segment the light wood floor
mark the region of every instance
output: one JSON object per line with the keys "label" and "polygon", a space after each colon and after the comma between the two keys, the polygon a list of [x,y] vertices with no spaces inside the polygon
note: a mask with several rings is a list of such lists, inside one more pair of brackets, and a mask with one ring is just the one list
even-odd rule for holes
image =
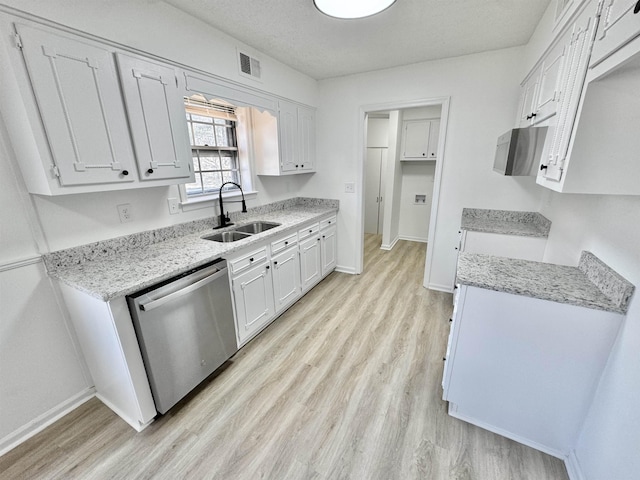
{"label": "light wood floor", "polygon": [[138,434],[95,398],[0,459],[1,479],[107,479],[298,479],[561,480],[568,480],[561,461],[448,416],[440,385],[451,307],[451,295],[425,290],[422,285],[425,245],[401,240],[391,252],[379,250],[380,236],[366,236],[365,274],[358,276],[333,273],[233,358],[226,368],[143,432]]}

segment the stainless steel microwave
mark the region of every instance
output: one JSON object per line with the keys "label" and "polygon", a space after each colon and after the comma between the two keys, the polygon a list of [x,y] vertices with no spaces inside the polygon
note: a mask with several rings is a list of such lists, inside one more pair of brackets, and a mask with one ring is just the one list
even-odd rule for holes
{"label": "stainless steel microwave", "polygon": [[512,176],[535,176],[539,165],[546,135],[548,127],[527,127],[513,129],[500,136],[498,139],[495,156],[493,170],[503,175]]}

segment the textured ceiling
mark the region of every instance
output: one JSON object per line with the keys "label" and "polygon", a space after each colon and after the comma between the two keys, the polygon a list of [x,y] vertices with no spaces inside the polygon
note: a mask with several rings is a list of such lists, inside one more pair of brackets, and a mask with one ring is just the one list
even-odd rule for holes
{"label": "textured ceiling", "polygon": [[164,0],[168,3],[192,15],[264,53],[316,79],[321,79],[398,66],[441,58],[451,57],[526,44],[551,0],[397,0],[393,6],[380,14],[360,20],[338,20],[322,14],[316,10],[311,0]]}

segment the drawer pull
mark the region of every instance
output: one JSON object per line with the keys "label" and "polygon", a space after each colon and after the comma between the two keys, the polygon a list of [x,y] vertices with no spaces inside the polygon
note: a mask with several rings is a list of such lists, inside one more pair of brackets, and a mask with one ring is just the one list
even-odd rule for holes
{"label": "drawer pull", "polygon": [[250,260],[248,261],[253,262],[254,260],[254,258],[252,257],[248,259]]}
{"label": "drawer pull", "polygon": [[284,245],[288,245],[288,243],[290,242],[286,241],[285,240]]}

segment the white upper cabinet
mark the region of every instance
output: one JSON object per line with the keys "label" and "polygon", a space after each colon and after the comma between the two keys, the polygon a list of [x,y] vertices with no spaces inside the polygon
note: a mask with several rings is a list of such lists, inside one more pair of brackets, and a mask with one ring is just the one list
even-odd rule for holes
{"label": "white upper cabinet", "polygon": [[615,52],[640,35],[640,3],[636,0],[604,0],[604,4],[597,33],[590,64],[592,66],[596,65]]}
{"label": "white upper cabinet", "polygon": [[299,158],[300,170],[305,171],[315,171],[315,109],[299,106],[297,108],[297,133],[299,149]]}
{"label": "white upper cabinet", "polygon": [[586,9],[572,27],[569,42],[565,47],[566,59],[560,82],[561,97],[557,109],[557,114],[547,135],[538,179],[544,179],[557,182],[561,180],[576,117],[586,75],[590,51],[597,19],[591,9]]}
{"label": "white upper cabinet", "polygon": [[521,87],[521,96],[517,126],[524,127],[537,124],[556,114],[561,91],[562,68],[564,67],[565,55],[569,40],[563,37],[547,53],[523,83]]}
{"label": "white upper cabinet", "polygon": [[176,72],[172,67],[155,63],[139,57],[118,53],[114,47],[79,36],[34,24],[15,24],[16,37],[15,48],[9,52],[16,93],[23,99],[28,123],[18,136],[17,129],[10,132],[14,145],[28,142],[26,130],[32,132],[38,154],[26,153],[20,145],[16,150],[29,193],[58,195],[175,184],[193,181],[190,150],[187,134],[182,91],[178,86]]}
{"label": "white upper cabinet", "polygon": [[[277,119],[268,114],[259,114],[253,115],[254,140],[254,150],[256,154],[256,175],[275,176],[315,172],[315,109],[284,100],[278,100]],[[273,139],[273,130],[277,130],[277,143]]]}
{"label": "white upper cabinet", "polygon": [[126,116],[120,93],[117,75],[112,53],[97,46],[26,25],[16,25],[27,70],[52,157],[50,170],[62,186],[133,182],[135,162],[128,130]]}
{"label": "white upper cabinet", "polygon": [[432,161],[437,159],[440,119],[419,119],[417,120],[406,120],[403,122],[402,139],[402,151],[401,160],[415,161],[430,160]]}
{"label": "white upper cabinet", "polygon": [[140,179],[144,181],[172,178],[185,178],[186,182],[192,176],[191,167],[191,153],[185,119],[184,98],[178,86],[176,73],[173,68],[157,64],[144,59],[117,53],[117,59],[137,162]]}

